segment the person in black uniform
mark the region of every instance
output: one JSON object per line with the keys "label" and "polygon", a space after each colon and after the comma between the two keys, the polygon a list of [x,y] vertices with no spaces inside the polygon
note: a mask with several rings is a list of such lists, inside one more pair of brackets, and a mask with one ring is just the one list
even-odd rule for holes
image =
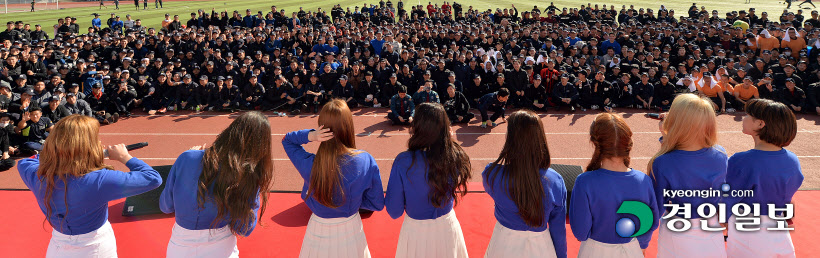
{"label": "person in black uniform", "polygon": [[671,84],[667,75],[664,73],[661,77],[659,82],[654,88],[654,95],[652,103],[653,107],[661,111],[668,111],[674,98],[675,94],[675,85]]}
{"label": "person in black uniform", "polygon": [[9,113],[2,112],[0,115],[0,152],[2,152],[0,159],[0,172],[8,170],[14,166],[15,160],[11,158],[11,155],[15,149],[15,148],[11,146],[11,137],[14,131],[14,125],[11,123]]}
{"label": "person in black uniform", "polygon": [[365,71],[365,80],[359,83],[357,89],[355,89],[354,98],[357,103],[365,107],[376,107],[381,106],[378,97],[380,88],[377,82],[373,81],[373,73],[370,71]]}
{"label": "person in black uniform", "polygon": [[780,101],[791,109],[796,113],[802,113],[804,110],[806,102],[806,95],[804,91],[796,86],[795,81],[791,78],[786,78],[786,87],[780,90]]}
{"label": "person in black uniform", "polygon": [[47,106],[43,112],[43,116],[50,119],[53,123],[59,122],[63,118],[71,115],[67,108],[60,104],[61,100],[60,96],[52,96],[49,101]]}
{"label": "person in black uniform", "polygon": [[549,107],[548,98],[548,94],[545,88],[541,85],[542,81],[541,76],[537,74],[533,76],[533,83],[528,86],[525,94],[526,98],[526,102],[529,108],[535,110],[545,111]]}
{"label": "person in black uniform", "polygon": [[569,77],[566,73],[561,75],[561,81],[557,83],[553,88],[552,92],[553,96],[556,106],[556,110],[560,110],[562,107],[569,106],[571,112],[575,112],[575,108],[579,95],[577,88],[573,84],[569,83]]}
{"label": "person in black uniform", "polygon": [[277,75],[274,81],[274,87],[266,90],[265,99],[265,110],[272,110],[276,111],[279,109],[288,109],[292,107],[295,102],[294,97],[290,96],[289,94],[294,87],[291,83],[286,80],[283,75]]}
{"label": "person in black uniform", "polygon": [[[505,108],[507,104],[510,94],[509,90],[505,88],[500,88],[498,91],[486,94],[479,99],[478,104],[478,108],[481,114],[482,120],[481,128],[486,128],[488,125],[492,127],[496,126],[495,120],[501,117],[505,122]],[[495,112],[491,117],[488,115],[488,111]]]}
{"label": "person in black uniform", "polygon": [[305,85],[306,89],[305,102],[308,106],[308,108],[313,110],[313,113],[318,113],[319,108],[327,101],[327,95],[324,89],[324,87],[319,81],[319,75],[316,73],[312,73],[307,84]]}
{"label": "person in black uniform", "polygon": [[24,142],[21,146],[22,151],[37,153],[42,150],[43,144],[53,126],[53,122],[48,118],[42,116],[42,110],[38,107],[31,107],[28,111],[23,114],[20,121],[15,129],[15,133],[23,136]]}
{"label": "person in black uniform", "polygon": [[109,112],[109,103],[110,103],[108,95],[104,94],[102,91],[102,83],[95,83],[92,87],[91,95],[86,96],[85,100],[91,108],[95,118],[99,120],[101,124],[106,124],[116,123],[119,119],[119,115],[115,112]]}
{"label": "person in black uniform", "polygon": [[120,116],[130,117],[130,111],[134,106],[137,93],[133,86],[130,86],[126,80],[120,80],[118,84],[116,89],[112,89],[108,100],[112,106],[112,111],[116,111]]}
{"label": "person in black uniform", "polygon": [[234,86],[228,87],[225,83],[225,78],[222,76],[218,76],[216,82],[216,83],[210,91],[208,98],[208,105],[206,109],[212,111],[231,111],[238,107],[238,100],[239,92],[238,87]]}
{"label": "person in black uniform", "polygon": [[452,123],[467,123],[476,116],[469,111],[470,107],[469,101],[467,99],[460,91],[456,91],[456,86],[450,82],[447,87],[446,93],[441,98],[441,102],[448,116]]}
{"label": "person in black uniform", "polygon": [[264,99],[266,92],[264,86],[257,81],[257,78],[254,74],[249,80],[249,84],[245,86],[242,92],[240,102],[240,108],[248,110],[261,110]]}
{"label": "person in black uniform", "polygon": [[389,103],[393,96],[398,93],[398,90],[402,85],[398,80],[396,73],[391,73],[387,83],[382,85],[379,95],[378,100],[381,105],[389,107]]}
{"label": "person in black uniform", "polygon": [[350,108],[354,108],[358,106],[358,105],[354,98],[354,90],[352,84],[348,84],[348,75],[341,75],[339,78],[339,82],[336,84],[331,93],[332,98],[338,98],[344,100]]}

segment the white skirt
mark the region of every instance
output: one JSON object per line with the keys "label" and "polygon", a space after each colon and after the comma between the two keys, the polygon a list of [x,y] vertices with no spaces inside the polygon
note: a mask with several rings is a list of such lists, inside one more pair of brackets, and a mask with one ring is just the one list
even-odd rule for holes
{"label": "white skirt", "polygon": [[736,217],[730,217],[728,226],[729,230],[727,244],[727,249],[728,257],[779,257],[783,258],[790,257],[796,257],[794,246],[790,235],[790,231],[771,231],[765,229],[767,228],[776,228],[777,222],[766,216],[761,216],[760,231],[745,232],[737,231],[734,226],[736,221]]}
{"label": "white skirt", "polygon": [[398,241],[396,253],[396,258],[408,258],[417,257],[421,258],[434,257],[440,257],[445,258],[449,257],[462,258],[468,258],[466,246],[460,224],[453,209],[449,213],[438,218],[426,220],[417,220],[405,215]]}
{"label": "white skirt", "polygon": [[358,212],[352,216],[345,218],[322,218],[314,214],[312,214],[307,226],[300,252],[299,258],[323,258],[327,257],[342,258],[352,258],[371,257],[366,238],[363,229],[362,221]]}
{"label": "white skirt", "polygon": [[51,239],[49,243],[46,255],[47,258],[106,258],[117,257],[116,239],[111,224],[107,221],[98,229],[88,233],[77,235],[66,235],[55,230],[53,230]]}
{"label": "white skirt", "polygon": [[[689,230],[682,232],[675,232],[668,229],[667,224],[668,220],[661,219],[659,227],[658,246],[658,252],[657,257],[661,258],[670,257],[676,257],[723,258],[727,257],[723,231],[703,231],[701,228],[701,219],[690,219],[691,226]],[[717,216],[714,216],[707,220],[710,227],[721,227],[717,220]]]}
{"label": "white skirt", "polygon": [[235,258],[239,257],[239,251],[237,247],[237,238],[230,230],[229,225],[218,229],[210,229],[194,230],[186,229],[175,223],[170,240],[167,247],[166,257],[173,258],[179,257],[182,258],[198,257],[209,258],[224,258],[228,257]]}
{"label": "white skirt", "polygon": [[637,240],[633,238],[630,242],[623,244],[610,244],[597,241],[589,237],[586,241],[582,241],[578,255],[579,258],[594,257],[621,258],[644,257],[643,252]]}
{"label": "white skirt", "polygon": [[548,229],[542,232],[522,231],[509,229],[497,222],[494,228],[491,239],[485,254],[485,258],[490,258],[505,257],[516,258],[557,257],[556,252]]}

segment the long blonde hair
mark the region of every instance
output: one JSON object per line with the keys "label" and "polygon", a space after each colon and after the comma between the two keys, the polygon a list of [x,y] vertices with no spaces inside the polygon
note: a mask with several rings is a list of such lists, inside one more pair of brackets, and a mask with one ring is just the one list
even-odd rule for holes
{"label": "long blonde hair", "polygon": [[[345,198],[344,190],[342,187],[342,173],[339,162],[341,158],[346,155],[352,156],[358,154],[356,150],[354,128],[352,117],[352,113],[345,101],[338,99],[333,99],[324,105],[319,114],[318,122],[319,126],[330,129],[333,134],[333,138],[321,143],[314,158],[314,162],[312,167],[307,196],[311,196],[322,205],[332,208],[337,208],[344,202]],[[341,194],[341,199],[333,199],[336,193]]]}
{"label": "long blonde hair", "polygon": [[710,99],[699,97],[693,94],[681,94],[675,98],[663,122],[662,129],[665,134],[662,141],[660,150],[650,159],[646,172],[653,176],[652,166],[655,159],[662,155],[683,147],[689,145],[694,145],[710,147],[716,145],[718,139],[717,134],[716,115]]}
{"label": "long blonde hair", "polygon": [[40,165],[37,172],[38,178],[44,183],[45,191],[44,200],[46,208],[46,220],[52,216],[51,198],[59,180],[63,182],[64,198],[66,205],[66,213],[68,213],[67,200],[68,184],[67,177],[81,177],[90,172],[102,169],[113,169],[112,166],[104,164],[103,148],[99,139],[99,122],[95,119],[87,116],[77,115],[71,115],[60,120],[54,127],[45,141],[39,157]]}

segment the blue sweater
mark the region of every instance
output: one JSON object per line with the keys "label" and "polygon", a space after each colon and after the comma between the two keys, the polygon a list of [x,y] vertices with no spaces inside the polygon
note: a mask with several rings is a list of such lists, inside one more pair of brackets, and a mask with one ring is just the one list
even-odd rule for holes
{"label": "blue sweater", "polygon": [[[202,160],[205,150],[191,150],[183,153],[178,157],[171,169],[166,181],[166,185],[160,197],[160,207],[163,212],[168,213],[175,213],[175,219],[177,224],[186,229],[192,230],[213,229],[224,227],[231,221],[224,219],[213,226],[210,226],[217,216],[218,212],[216,205],[213,201],[206,201],[203,208],[198,207],[198,196],[199,178],[202,172]],[[239,233],[244,236],[249,236],[255,227],[258,220],[255,219],[249,223],[248,230]],[[253,200],[249,200],[254,213],[258,215],[259,205],[259,195]],[[213,184],[209,187],[213,188]]]}
{"label": "blue sweater", "polygon": [[[768,216],[768,204],[774,204],[779,208],[783,208],[786,204],[791,202],[793,196],[802,184],[804,177],[801,171],[799,160],[795,154],[785,149],[778,151],[764,151],[752,149],[748,151],[736,153],[729,159],[726,180],[732,190],[754,190],[754,195],[750,197],[738,198],[726,198],[727,210],[737,203],[743,203],[747,204],[760,203],[760,216]],[[727,215],[731,215],[730,211]]]}
{"label": "blue sweater", "polygon": [[663,204],[670,203],[682,205],[690,202],[692,209],[692,218],[700,218],[696,211],[701,204],[708,203],[716,206],[722,200],[720,196],[702,198],[698,196],[692,197],[671,197],[667,198],[663,196],[664,189],[677,190],[710,190],[720,190],[721,186],[725,181],[727,168],[728,157],[725,150],[722,146],[717,145],[709,147],[694,151],[675,150],[660,156],[653,161],[652,170],[654,176],[656,197],[661,214],[672,209],[665,209]]}
{"label": "blue sweater", "polygon": [[[67,177],[66,182],[56,179],[56,186],[53,191],[51,200],[52,214],[48,219],[58,232],[68,235],[78,235],[88,233],[99,229],[108,219],[108,202],[143,193],[158,187],[162,184],[162,179],[158,172],[144,162],[136,158],[132,158],[125,164],[132,172],[127,172],[105,169],[90,172],[80,177]],[[46,215],[45,184],[36,174],[40,164],[39,155],[35,158],[23,159],[18,162],[18,170],[23,181],[35,196],[42,212]],[[67,181],[67,197],[65,192]]]}
{"label": "blue sweater", "polygon": [[[566,228],[566,195],[567,191],[562,177],[553,169],[540,170],[541,181],[545,194],[545,198],[543,198],[546,223],[539,227],[535,228],[528,226],[518,214],[518,208],[514,202],[507,194],[507,185],[502,173],[496,173],[491,185],[488,177],[491,173],[490,168],[492,164],[488,164],[482,174],[484,189],[493,199],[495,203],[495,217],[500,224],[512,230],[525,231],[541,232],[548,229],[550,233],[557,257],[567,257]],[[504,166],[500,165],[496,169],[504,169]]]}
{"label": "blue sweater", "polygon": [[[430,186],[427,179],[428,165],[426,159],[426,152],[422,151],[406,151],[401,153],[395,158],[388,183],[385,201],[387,211],[393,219],[400,218],[406,210],[408,217],[418,220],[422,220],[435,219],[452,211],[454,200],[451,199],[440,208],[434,207],[430,200]],[[415,160],[411,168],[411,162],[415,154]]]}
{"label": "blue sweater", "polygon": [[[326,207],[307,194],[315,154],[307,152],[301,145],[309,143],[308,134],[312,129],[289,132],[284,137],[282,141],[283,146],[289,158],[300,174],[304,181],[302,196],[309,208],[318,216],[324,218],[332,218],[349,217],[357,213],[360,208],[375,211],[381,211],[384,207],[384,194],[379,169],[374,158],[369,153],[362,151],[356,155],[342,157],[339,162],[340,168],[343,176],[341,182],[344,193],[344,202],[337,208]],[[341,199],[341,195],[337,194],[334,199]]]}
{"label": "blue sweater", "polygon": [[[574,235],[578,241],[585,241],[591,238],[599,242],[610,244],[622,244],[630,242],[633,238],[620,237],[615,230],[617,221],[623,217],[616,213],[623,201],[639,201],[648,205],[653,212],[652,228],[646,233],[637,237],[642,249],[647,248],[652,237],[652,233],[658,226],[658,220],[660,216],[657,204],[652,181],[649,176],[640,171],[633,169],[627,172],[619,172],[603,169],[586,172],[578,176],[573,189],[569,214],[571,228]],[[636,229],[640,226],[636,221]]]}

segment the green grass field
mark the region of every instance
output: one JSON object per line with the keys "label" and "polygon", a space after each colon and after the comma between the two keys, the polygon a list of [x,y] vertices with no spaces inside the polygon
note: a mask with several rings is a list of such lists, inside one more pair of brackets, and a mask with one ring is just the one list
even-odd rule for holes
{"label": "green grass field", "polygon": [[[164,2],[164,9],[133,10],[133,1],[120,1],[121,10],[113,11],[113,2],[106,0],[107,9],[100,10],[96,7],[80,7],[61,10],[40,11],[33,13],[26,12],[12,13],[0,15],[0,20],[13,21],[21,20],[31,24],[41,24],[47,32],[59,17],[71,16],[77,17],[82,28],[88,27],[93,16],[91,14],[97,12],[102,14],[101,18],[105,21],[108,17],[108,13],[115,12],[123,18],[130,13],[133,19],[143,19],[143,25],[150,27],[159,27],[165,13],[180,15],[183,22],[189,19],[189,14],[199,9],[208,10],[215,7],[218,11],[227,9],[230,13],[234,10],[240,10],[243,15],[245,9],[269,11],[271,5],[276,5],[279,9],[284,8],[288,15],[302,6],[305,10],[316,10],[319,6],[328,11],[335,4],[340,4],[344,7],[360,6],[365,3],[376,4],[378,0],[368,1],[364,0],[356,1],[351,0],[321,1],[288,0],[280,1],[247,0],[239,1],[180,1]],[[717,9],[723,16],[727,11],[745,9],[756,7],[758,15],[765,10],[770,13],[770,19],[776,19],[786,6],[776,1],[770,1],[760,2],[756,0],[752,0],[752,4],[744,4],[744,0],[718,1],[694,1],[700,6],[706,6],[709,11]],[[460,2],[466,10],[470,5],[480,10],[500,8],[508,8],[515,3],[519,11],[531,10],[534,5],[538,6],[542,10],[549,5],[549,1],[509,0],[468,0]],[[661,3],[676,11],[676,16],[686,15],[686,11],[693,2],[685,1],[677,1],[673,3],[646,0],[632,1],[605,1],[589,2],[595,4],[616,4],[618,10],[621,5],[633,5],[637,8],[650,8],[657,10]],[[578,8],[582,2],[566,0],[553,1],[556,6]],[[795,1],[790,11],[797,12],[799,0]],[[418,1],[409,1],[405,5],[418,4]],[[804,14],[808,19],[810,10],[804,10]],[[153,8],[153,0],[148,5]],[[422,1],[422,5],[426,5],[428,1]]]}

